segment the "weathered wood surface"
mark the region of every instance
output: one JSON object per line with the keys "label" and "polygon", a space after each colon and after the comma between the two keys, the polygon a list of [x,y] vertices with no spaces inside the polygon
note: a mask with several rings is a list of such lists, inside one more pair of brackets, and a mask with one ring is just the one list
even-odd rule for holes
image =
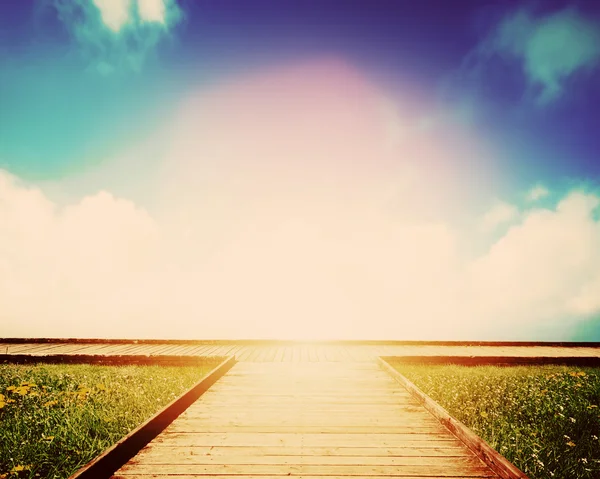
{"label": "weathered wood surface", "polygon": [[116,473],[113,479],[185,477],[260,478],[288,476],[314,478],[324,477],[481,478],[497,478],[493,471],[470,451],[419,404],[417,400],[372,361],[368,363],[309,362],[300,363],[270,362],[245,362],[237,364],[169,426]]}
{"label": "weathered wood surface", "polygon": [[441,343],[437,344],[402,344],[318,343],[301,343],[246,344],[240,341],[199,344],[143,343],[124,342],[104,343],[74,341],[55,343],[0,341],[0,361],[10,361],[30,357],[41,360],[55,356],[66,360],[79,357],[114,358],[124,357],[163,358],[192,358],[200,356],[234,356],[238,362],[278,362],[288,363],[317,362],[369,362],[380,356],[393,356],[415,361],[426,360],[448,362],[453,360],[465,362],[472,360],[499,362],[528,362],[559,361],[600,365],[600,345],[546,345],[542,344],[506,345],[497,342],[492,345],[473,345]]}

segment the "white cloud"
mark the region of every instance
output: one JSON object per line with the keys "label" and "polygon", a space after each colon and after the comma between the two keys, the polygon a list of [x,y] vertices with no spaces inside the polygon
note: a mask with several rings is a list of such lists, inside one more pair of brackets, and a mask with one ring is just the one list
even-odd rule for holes
{"label": "white cloud", "polygon": [[167,2],[171,2],[174,0],[91,0],[100,13],[103,23],[113,32],[118,33],[124,26],[135,22],[134,7],[137,7],[137,12],[139,16],[139,21],[143,23],[147,22],[152,23],[165,23],[167,14],[167,5],[173,6]]}
{"label": "white cloud", "polygon": [[481,228],[483,232],[491,232],[501,225],[509,223],[516,219],[519,214],[517,207],[505,202],[497,202],[483,217],[481,223]]}
{"label": "white cloud", "polygon": [[99,11],[103,22],[106,26],[115,32],[118,32],[123,26],[129,22],[130,18],[131,0],[92,0],[94,4]]}
{"label": "white cloud", "polygon": [[289,337],[486,339],[534,339],[546,322],[588,317],[600,311],[600,224],[592,218],[600,198],[578,192],[567,195],[554,210],[520,211],[521,219],[479,256],[462,257],[458,250],[466,235],[478,235],[477,231],[462,231],[452,223],[397,221],[385,213],[353,206],[322,211],[304,209],[281,216],[276,210],[246,209],[235,215],[241,204],[237,199],[231,205],[211,203],[213,211],[194,217],[186,210],[187,229],[181,224],[158,221],[130,202],[101,191],[65,208],[55,207],[38,189],[19,186],[13,178],[0,174],[0,214],[3,218],[0,239],[0,297],[4,335],[29,336]]}
{"label": "white cloud", "polygon": [[129,335],[143,327],[142,314],[151,314],[152,304],[140,286],[151,269],[157,250],[157,229],[152,219],[129,201],[116,199],[110,194],[101,192],[81,200],[78,204],[60,210],[36,188],[20,185],[14,177],[0,170],[0,297],[2,325],[5,333],[16,331],[23,335],[71,335],[82,329],[98,333],[104,326]]}
{"label": "white cloud", "polygon": [[[404,221],[397,225],[388,216],[353,210],[324,213],[321,220],[291,214],[279,223],[262,215],[262,223],[254,211],[245,228],[219,244],[200,232],[201,223],[193,227],[190,238],[177,237],[130,202],[102,192],[59,210],[37,190],[21,187],[3,173],[0,185],[0,213],[3,218],[0,240],[0,296],[4,336],[41,336],[278,337],[414,338],[524,338],[519,335],[533,325],[541,332],[544,322],[587,317],[599,311],[600,226],[591,216],[599,198],[575,192],[564,198],[555,210],[535,210],[523,213],[523,221],[512,228],[479,257],[461,258],[457,251],[463,234],[450,224]],[[211,231],[220,224],[203,216]],[[234,213],[221,205],[214,214]],[[209,256],[197,250],[212,246]]]}
{"label": "white cloud", "polygon": [[568,302],[568,308],[575,316],[590,316],[600,311],[600,272],[596,277],[581,287],[580,291]]}
{"label": "white cloud", "polygon": [[600,266],[600,223],[594,220],[593,213],[598,204],[599,197],[575,191],[569,194],[560,202],[555,210],[533,210],[526,213],[522,222],[512,228],[490,248],[488,253],[474,261],[468,268],[474,296],[479,301],[476,310],[488,317],[517,325],[531,321],[545,321],[553,319],[570,318],[574,311],[573,304],[591,304],[581,297],[595,284]]}
{"label": "white cloud", "polygon": [[138,0],[138,10],[141,20],[147,22],[154,22],[163,23],[165,22],[166,10],[165,0]]}
{"label": "white cloud", "polygon": [[548,196],[550,193],[548,189],[542,185],[536,185],[527,193],[526,197],[527,201],[531,202],[535,202],[543,198]]}
{"label": "white cloud", "polygon": [[58,13],[58,17],[72,36],[83,58],[102,75],[140,71],[157,46],[167,38],[184,15],[176,0],[73,0],[66,2],[59,0],[51,0]]}

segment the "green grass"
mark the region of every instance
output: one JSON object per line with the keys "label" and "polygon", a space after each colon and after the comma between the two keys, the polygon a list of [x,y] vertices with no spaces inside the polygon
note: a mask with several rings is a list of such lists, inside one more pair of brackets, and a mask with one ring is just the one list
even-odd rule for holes
{"label": "green grass", "polygon": [[460,366],[421,366],[396,363],[394,367],[445,408],[449,413],[462,422],[533,479],[599,479],[600,472],[600,368],[573,368],[554,366],[495,367],[491,366],[470,367]]}
{"label": "green grass", "polygon": [[191,367],[130,366],[62,365],[0,365],[0,478],[66,478],[151,416],[194,384],[218,364],[213,360],[207,360],[206,364]]}

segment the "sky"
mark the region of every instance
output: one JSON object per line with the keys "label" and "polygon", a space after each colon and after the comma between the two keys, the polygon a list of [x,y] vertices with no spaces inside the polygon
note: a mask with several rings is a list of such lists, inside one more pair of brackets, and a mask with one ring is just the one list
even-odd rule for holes
{"label": "sky", "polygon": [[600,148],[597,113],[600,107],[600,5],[595,1],[380,0],[376,2],[321,0],[21,0],[0,4],[0,336],[217,339],[578,340],[600,341]]}

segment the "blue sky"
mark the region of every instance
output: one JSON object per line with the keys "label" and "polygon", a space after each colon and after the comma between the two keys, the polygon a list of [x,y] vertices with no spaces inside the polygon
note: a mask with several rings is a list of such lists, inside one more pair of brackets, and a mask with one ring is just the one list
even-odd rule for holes
{"label": "blue sky", "polygon": [[[333,262],[344,269],[361,265],[353,284],[335,288],[337,269],[332,263],[302,312],[313,315],[318,307],[340,317],[352,317],[354,335],[366,334],[358,318],[377,300],[382,318],[419,313],[420,302],[404,309],[394,298],[430,294],[429,274],[461,284],[461,293],[442,285],[441,302],[456,316],[496,318],[474,335],[491,339],[573,338],[590,329],[599,337],[600,290],[597,208],[600,145],[597,112],[600,107],[600,5],[594,1],[395,1],[271,0],[238,1],[146,0],[26,0],[0,6],[0,169],[6,176],[4,197],[12,238],[29,237],[32,252],[22,243],[23,264],[16,260],[3,276],[13,286],[10,334],[24,334],[16,325],[32,313],[19,305],[35,271],[45,269],[60,298],[84,277],[91,286],[81,293],[89,307],[100,297],[114,297],[104,313],[127,319],[128,329],[111,333],[82,327],[80,334],[135,335],[145,311],[189,311],[222,318],[212,335],[294,336],[302,332],[293,320],[281,327],[273,320],[255,331],[234,319],[241,311],[199,307],[188,284],[206,284],[208,272],[226,270],[241,278],[234,286],[214,281],[209,297],[224,295],[226,290],[248,291],[252,275],[269,263],[261,291],[269,290],[288,274],[302,285],[315,283],[301,263],[312,262],[315,272],[344,244],[349,250]],[[102,262],[114,265],[113,275],[132,275],[158,290],[164,286],[155,273],[169,268],[173,291],[163,305],[144,305],[141,291],[124,298],[98,270],[88,279],[78,267],[97,250],[103,252]],[[413,247],[417,238],[424,243],[421,262],[408,265],[402,253],[393,262],[395,269],[375,270],[383,285],[372,287],[362,282],[370,265]],[[273,318],[288,314],[283,301],[267,308],[273,297],[250,289],[243,308]],[[160,264],[141,259],[132,266],[123,257],[132,243],[116,234],[124,224]],[[289,265],[290,274],[277,270],[264,245],[274,241],[286,259],[300,247],[304,260]],[[425,337],[427,329],[408,333],[383,318],[374,336]],[[537,276],[567,275],[565,280],[536,288],[511,282],[511,274],[536,281]],[[34,238],[48,226],[56,237],[47,252],[40,252]],[[78,220],[88,208],[102,226],[92,236]],[[476,293],[484,299],[460,312],[455,298]],[[410,288],[398,271],[429,271]],[[491,295],[509,289],[513,299],[505,312]],[[52,303],[55,316],[73,317],[81,311]],[[351,243],[352,232],[372,228],[380,234]],[[558,255],[575,258],[548,271],[544,265]],[[69,255],[65,272],[47,257]],[[295,305],[298,300],[291,286],[279,293]],[[334,322],[324,335],[338,335],[345,323]],[[79,246],[79,260],[65,248],[70,240]],[[546,237],[568,228],[574,233],[551,241]],[[103,234],[115,227],[109,249]],[[31,323],[31,335],[44,334],[39,325]],[[546,252],[532,261],[529,249]],[[442,274],[436,269],[439,261],[449,261]],[[299,246],[299,236],[314,246]],[[389,252],[375,260],[374,250]],[[560,307],[548,298],[561,296]],[[427,318],[442,314],[430,309]],[[548,312],[540,304],[554,304]]]}
{"label": "blue sky", "polygon": [[[68,27],[80,7],[58,9],[58,5],[84,2],[22,1],[3,6],[0,18],[2,67],[0,86],[3,93],[1,157],[10,158],[12,170],[33,178],[58,175],[84,161],[96,161],[118,147],[125,124],[135,124],[134,130],[146,135],[170,106],[198,81],[217,82],[247,70],[278,62],[287,62],[328,54],[341,56],[392,91],[402,81],[417,84],[432,102],[455,102],[458,116],[465,101],[491,133],[492,141],[507,145],[506,160],[517,168],[528,154],[527,162],[551,174],[598,175],[595,111],[600,99],[600,77],[596,68],[599,47],[592,47],[592,59],[573,65],[570,73],[559,79],[561,89],[544,106],[537,103],[524,71],[526,60],[497,52],[489,39],[494,26],[517,11],[520,2],[412,2],[382,1],[367,9],[362,2],[345,2],[344,8],[331,1],[182,2],[170,29],[156,33],[141,30],[135,34],[148,38],[130,48],[116,47],[110,33],[93,32],[90,37],[77,39],[76,28]],[[572,21],[594,24],[600,9],[595,2],[551,2],[529,6],[533,26],[549,16],[572,9]],[[102,73],[98,63],[120,63],[127,55],[136,56],[140,66],[121,63],[113,73]],[[557,55],[571,56],[578,43],[567,31],[564,52]],[[473,54],[487,40],[488,54]],[[89,45],[92,41],[104,46],[97,52]],[[23,135],[36,137],[36,142],[24,142]],[[111,139],[108,145],[103,139],[109,132]],[[539,159],[531,158],[530,148]],[[152,46],[140,46],[147,40]]]}

